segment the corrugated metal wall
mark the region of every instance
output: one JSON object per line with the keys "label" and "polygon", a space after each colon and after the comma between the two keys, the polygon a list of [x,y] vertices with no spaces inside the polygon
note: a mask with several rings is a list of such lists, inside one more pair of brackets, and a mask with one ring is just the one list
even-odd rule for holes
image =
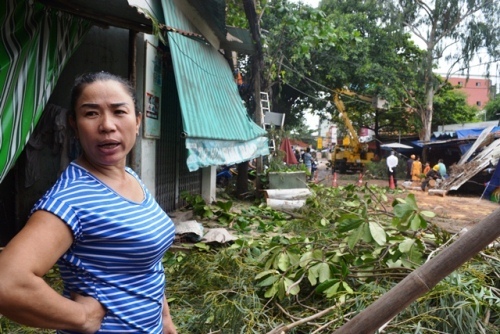
{"label": "corrugated metal wall", "polygon": [[201,194],[201,170],[194,172],[189,172],[186,165],[187,153],[185,146],[185,141],[181,136],[183,130],[180,105],[172,65],[167,61],[165,65],[166,69],[166,73],[163,79],[163,86],[161,112],[161,136],[156,145],[156,199],[162,208],[167,212],[171,212],[185,205],[179,195],[184,191],[196,194]]}

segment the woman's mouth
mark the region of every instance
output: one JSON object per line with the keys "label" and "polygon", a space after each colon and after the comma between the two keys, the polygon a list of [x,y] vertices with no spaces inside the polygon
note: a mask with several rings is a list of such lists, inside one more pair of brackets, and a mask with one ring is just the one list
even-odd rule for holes
{"label": "woman's mouth", "polygon": [[110,149],[112,149],[118,146],[119,146],[119,142],[105,142],[107,143],[102,143],[98,145],[99,148]]}

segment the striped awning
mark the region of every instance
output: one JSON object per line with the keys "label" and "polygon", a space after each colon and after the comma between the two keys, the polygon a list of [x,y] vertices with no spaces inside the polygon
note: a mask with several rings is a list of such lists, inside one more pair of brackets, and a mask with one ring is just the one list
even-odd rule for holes
{"label": "striped awning", "polygon": [[188,157],[187,164],[190,171],[203,167],[238,163],[269,154],[268,142],[265,130],[254,122],[249,116],[241,98],[231,70],[227,61],[219,51],[207,43],[176,33],[175,29],[199,33],[182,12],[175,4],[175,0],[162,0],[163,12],[166,26],[175,28],[167,32],[181,108],[184,132],[186,136],[186,146],[188,150]]}
{"label": "striped awning", "polygon": [[88,22],[63,13],[47,10],[43,5],[26,0],[2,0],[0,4],[0,184],[23,150],[30,136],[39,120],[48,100],[65,65],[91,26]]}

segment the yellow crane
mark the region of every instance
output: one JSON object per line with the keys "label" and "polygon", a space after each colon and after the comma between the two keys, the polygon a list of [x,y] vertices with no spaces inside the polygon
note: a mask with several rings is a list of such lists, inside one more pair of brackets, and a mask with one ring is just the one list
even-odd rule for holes
{"label": "yellow crane", "polygon": [[369,103],[377,109],[379,106],[379,101],[377,97],[374,98],[360,95],[346,89],[338,89],[334,91],[333,97],[333,101],[342,118],[345,125],[349,133],[343,140],[341,144],[335,145],[332,154],[332,160],[331,162],[333,170],[342,173],[349,171],[356,172],[363,172],[366,163],[372,161],[375,156],[375,152],[369,150],[369,147],[367,143],[361,143],[357,132],[354,128],[345,109],[345,106],[340,97],[342,95],[350,96]]}

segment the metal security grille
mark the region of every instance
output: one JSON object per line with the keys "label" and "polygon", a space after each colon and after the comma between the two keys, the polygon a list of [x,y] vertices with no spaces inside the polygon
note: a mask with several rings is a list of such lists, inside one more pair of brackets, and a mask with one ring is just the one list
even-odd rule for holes
{"label": "metal security grille", "polygon": [[162,102],[161,107],[161,136],[156,145],[156,199],[160,205],[166,212],[171,212],[186,204],[180,197],[181,191],[187,191],[196,194],[201,194],[201,170],[194,172],[189,172],[186,165],[187,153],[185,145],[185,139],[181,138],[183,130],[179,100],[174,75],[171,64],[165,64],[167,68],[166,74],[163,81]]}

